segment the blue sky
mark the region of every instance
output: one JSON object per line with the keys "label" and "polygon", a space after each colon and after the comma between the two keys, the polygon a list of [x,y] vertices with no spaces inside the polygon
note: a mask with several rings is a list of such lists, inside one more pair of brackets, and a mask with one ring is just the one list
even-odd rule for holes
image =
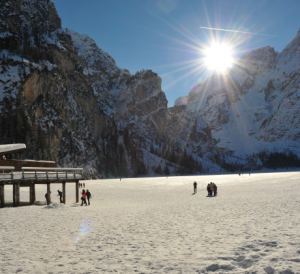
{"label": "blue sky", "polygon": [[[108,53],[113,57],[120,68],[127,69],[133,74],[137,71],[144,69],[150,69],[157,73],[162,79],[162,89],[172,107],[176,98],[187,95],[193,86],[206,79],[209,75],[202,61],[203,53],[201,49],[205,48],[214,39],[227,42],[234,46],[234,55],[237,59],[244,53],[268,45],[281,52],[295,35],[300,27],[300,0],[84,0],[53,0],[64,27],[92,37],[100,48]],[[204,29],[200,27],[205,27],[239,31],[239,32]]]}

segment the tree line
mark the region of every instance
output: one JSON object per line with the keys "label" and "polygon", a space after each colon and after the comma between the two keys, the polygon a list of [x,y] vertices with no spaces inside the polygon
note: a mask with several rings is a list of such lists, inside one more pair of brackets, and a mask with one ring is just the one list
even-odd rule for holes
{"label": "tree line", "polygon": [[2,111],[0,118],[0,143],[3,144],[21,143],[25,143],[27,148],[22,154],[22,158],[27,158],[35,160],[53,160],[51,152],[50,143],[48,137],[41,127],[35,123],[35,116],[29,112],[26,108],[16,101],[5,96],[1,103]]}

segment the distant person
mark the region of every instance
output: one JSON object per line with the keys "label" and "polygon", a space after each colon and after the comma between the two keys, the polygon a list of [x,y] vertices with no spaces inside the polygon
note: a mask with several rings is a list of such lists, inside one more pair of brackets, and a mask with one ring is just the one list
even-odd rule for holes
{"label": "distant person", "polygon": [[214,196],[217,196],[217,185],[214,183],[213,182],[214,188]]}
{"label": "distant person", "polygon": [[86,201],[87,195],[84,189],[82,191],[82,195],[81,199],[82,201],[81,205],[82,207],[84,203],[87,207],[87,202]]}
{"label": "distant person", "polygon": [[214,195],[215,187],[215,185],[212,181],[210,184],[210,194],[211,196]]}
{"label": "distant person", "polygon": [[217,196],[217,187],[215,183],[211,182],[209,185],[210,189],[210,195],[213,196]]}
{"label": "distant person", "polygon": [[89,190],[87,188],[86,195],[88,203],[89,206],[90,204],[90,200],[92,197],[92,196]]}
{"label": "distant person", "polygon": [[208,183],[207,188],[208,195],[212,195],[210,193],[210,183],[209,185]]}
{"label": "distant person", "polygon": [[56,196],[59,196],[60,200],[60,203],[63,203],[63,192],[59,190],[56,191],[58,191],[58,195]]}
{"label": "distant person", "polygon": [[194,188],[194,194],[198,193],[197,192],[197,183],[196,180],[193,184]]}
{"label": "distant person", "polygon": [[[45,197],[47,204],[48,202],[48,197],[46,192]],[[51,193],[51,190],[50,192],[49,196]],[[50,198],[51,197],[49,197],[49,198]]]}
{"label": "distant person", "polygon": [[212,182],[210,182],[207,187],[209,197],[210,196],[212,196]]}
{"label": "distant person", "polygon": [[85,188],[85,183],[83,183],[83,187]]}

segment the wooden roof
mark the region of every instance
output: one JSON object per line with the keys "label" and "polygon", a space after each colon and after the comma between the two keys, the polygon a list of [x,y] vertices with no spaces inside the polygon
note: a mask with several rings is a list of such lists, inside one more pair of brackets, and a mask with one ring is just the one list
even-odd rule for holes
{"label": "wooden roof", "polygon": [[22,151],[26,149],[26,146],[27,145],[19,143],[21,144],[6,144],[0,145],[0,155],[6,154],[10,154]]}

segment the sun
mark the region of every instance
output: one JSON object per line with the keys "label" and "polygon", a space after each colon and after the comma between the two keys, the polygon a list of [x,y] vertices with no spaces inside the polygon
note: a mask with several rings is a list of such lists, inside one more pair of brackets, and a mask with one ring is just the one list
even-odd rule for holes
{"label": "sun", "polygon": [[222,43],[216,43],[211,45],[204,50],[204,62],[206,67],[210,70],[220,73],[222,73],[229,69],[233,64],[233,49],[228,44]]}

